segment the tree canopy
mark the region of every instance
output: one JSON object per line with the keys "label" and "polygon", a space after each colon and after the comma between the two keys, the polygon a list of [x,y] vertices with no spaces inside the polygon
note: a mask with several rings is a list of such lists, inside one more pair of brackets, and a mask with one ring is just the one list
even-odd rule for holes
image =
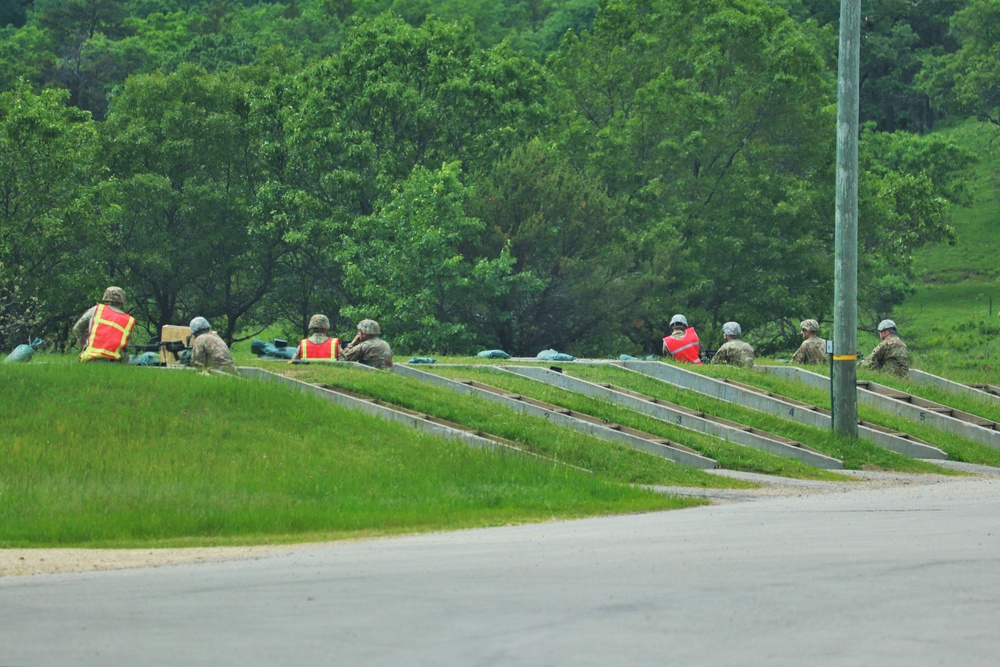
{"label": "tree canopy", "polygon": [[[66,345],[72,317],[95,301],[106,284],[121,284],[145,332],[201,314],[231,342],[276,324],[290,335],[304,334],[310,314],[323,311],[342,333],[363,317],[379,318],[399,352],[470,352],[490,346],[528,355],[546,347],[583,355],[656,352],[671,314],[683,311],[709,340],[726,320],[738,320],[764,349],[788,343],[799,319],[831,314],[837,13],[831,4],[798,0],[322,0],[16,0],[0,9],[0,344],[8,346],[40,334]],[[950,206],[970,203],[961,178],[975,158],[928,130],[969,114],[997,123],[997,0],[876,1],[865,8],[862,42],[860,228],[861,309],[867,318],[887,315],[910,293],[912,252],[922,244],[953,241]]]}

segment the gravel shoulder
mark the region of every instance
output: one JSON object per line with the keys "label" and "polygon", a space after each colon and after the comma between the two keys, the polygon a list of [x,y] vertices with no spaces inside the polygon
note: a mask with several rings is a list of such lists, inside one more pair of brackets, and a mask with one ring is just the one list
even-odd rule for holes
{"label": "gravel shoulder", "polygon": [[[148,549],[0,549],[0,577],[168,566],[178,564],[202,563],[229,560],[257,559],[273,553],[287,552],[316,545],[310,544]],[[705,498],[713,503],[753,502],[779,497],[810,496],[818,494],[831,494],[912,485],[939,484],[957,484],[985,477],[1000,478],[1000,468],[950,462],[934,461],[939,465],[969,473],[968,476],[924,475],[874,471],[838,471],[855,478],[853,482],[825,482],[810,480],[799,480],[731,471],[715,471],[719,474],[761,483],[759,489],[706,489],[686,487],[654,487],[661,492]]]}

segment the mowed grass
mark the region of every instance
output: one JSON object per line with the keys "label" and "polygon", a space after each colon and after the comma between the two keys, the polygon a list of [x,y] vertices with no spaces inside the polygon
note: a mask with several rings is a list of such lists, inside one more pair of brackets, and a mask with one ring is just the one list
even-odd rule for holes
{"label": "mowed grass", "polygon": [[[433,372],[454,379],[470,379],[601,418],[607,421],[633,428],[688,446],[718,461],[721,466],[728,469],[798,478],[840,480],[849,479],[834,472],[817,468],[797,460],[729,442],[615,405],[606,400],[589,397],[506,372],[477,366],[463,367],[435,367]],[[602,372],[600,368],[585,365],[563,364],[566,373],[586,375],[582,379],[589,379]],[[612,373],[621,369],[609,368]]]}
{"label": "mowed grass", "polygon": [[[859,401],[858,410],[860,419],[902,432],[927,442],[945,451],[951,460],[994,466],[1000,466],[1000,451],[983,444],[941,430],[928,424],[870,407]],[[699,371],[714,377],[724,377],[814,405],[829,408],[830,399],[829,390],[812,387],[795,380],[782,378],[759,370],[713,366],[707,366]],[[860,369],[859,379],[866,379],[901,388],[905,385],[919,395],[931,395],[924,387],[911,382],[895,381],[885,374]],[[952,407],[974,407],[971,403],[960,401],[945,402]],[[938,466],[934,466],[937,472],[948,473]]]}
{"label": "mowed grass", "polygon": [[[997,141],[995,126],[972,120],[944,131],[947,136],[981,157],[972,172],[968,185],[976,200],[971,208],[956,207],[951,211],[958,238],[956,245],[932,244],[914,252],[914,265],[917,276],[916,293],[895,310],[892,316],[900,326],[900,333],[909,346],[912,366],[962,382],[1000,382],[1000,321],[996,318],[1000,307],[1000,179],[1000,145]],[[862,351],[868,353],[876,340],[871,336]]]}
{"label": "mowed grass", "polygon": [[322,400],[267,383],[188,372],[94,364],[35,363],[24,365],[0,365],[5,400],[0,405],[4,433],[0,443],[0,547],[80,546],[133,547],[295,542],[486,526],[686,507],[702,501],[671,497],[596,474],[517,453],[477,449],[337,407]]}
{"label": "mowed grass", "polygon": [[[707,396],[634,372],[612,366],[596,367],[566,365],[566,372],[590,381],[611,383],[637,392],[681,405],[801,442],[831,456],[841,459],[847,469],[876,469],[923,473],[948,473],[939,466],[890,451],[862,439],[854,440],[838,435],[831,430],[805,425]],[[742,369],[714,367],[706,373],[717,377],[726,376],[750,384],[748,380],[762,374]]]}
{"label": "mowed grass", "polygon": [[725,488],[748,488],[755,484],[709,474],[701,470],[682,466],[663,458],[591,436],[551,422],[541,417],[525,414],[480,397],[462,394],[418,380],[389,373],[367,371],[347,365],[318,364],[289,366],[285,364],[276,365],[264,363],[260,367],[312,384],[338,387],[361,393],[393,405],[424,413],[514,441],[528,451],[592,471],[598,475],[626,483]]}

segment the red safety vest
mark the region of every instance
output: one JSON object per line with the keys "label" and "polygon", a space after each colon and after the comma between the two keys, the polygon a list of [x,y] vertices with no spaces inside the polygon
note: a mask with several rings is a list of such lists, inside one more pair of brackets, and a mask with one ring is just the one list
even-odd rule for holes
{"label": "red safety vest", "polygon": [[685,331],[684,337],[680,339],[668,336],[663,339],[665,345],[670,353],[676,360],[698,364],[702,363],[699,354],[699,339],[693,327],[688,327]]}
{"label": "red safety vest", "polygon": [[88,361],[94,359],[104,359],[117,360],[121,359],[121,351],[127,344],[129,336],[136,322],[134,318],[127,314],[116,310],[104,304],[98,304],[91,321],[87,346],[80,354],[79,361]]}
{"label": "red safety vest", "polygon": [[326,341],[320,344],[313,343],[307,339],[301,339],[299,346],[299,358],[303,360],[310,359],[322,359],[335,360],[340,357],[340,342],[338,338],[328,338]]}

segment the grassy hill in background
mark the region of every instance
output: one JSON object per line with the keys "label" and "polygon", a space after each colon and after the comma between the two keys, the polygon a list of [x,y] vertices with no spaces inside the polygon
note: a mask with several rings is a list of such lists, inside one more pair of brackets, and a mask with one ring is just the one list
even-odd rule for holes
{"label": "grassy hill in background", "polygon": [[[982,157],[974,169],[975,179],[971,186],[976,199],[973,208],[955,208],[954,221],[959,238],[955,245],[939,244],[921,249],[915,256],[915,266],[918,279],[917,292],[898,308],[894,316],[911,351],[911,361],[915,367],[962,381],[1000,383],[1000,298],[1000,142],[995,127],[985,123],[970,121],[946,132],[955,140]],[[874,337],[861,335],[858,340],[861,351],[867,353],[875,344]]]}

